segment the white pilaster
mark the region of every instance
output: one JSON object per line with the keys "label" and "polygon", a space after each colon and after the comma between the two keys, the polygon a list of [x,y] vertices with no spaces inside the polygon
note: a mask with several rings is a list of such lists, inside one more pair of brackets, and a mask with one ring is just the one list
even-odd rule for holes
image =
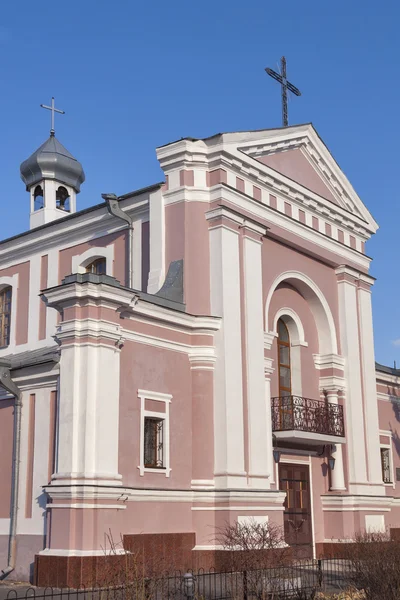
{"label": "white pilaster", "polygon": [[[243,242],[243,257],[244,277],[243,282],[245,306],[246,357],[247,377],[248,434],[249,454],[249,467],[248,480],[251,487],[266,489],[270,487],[269,479],[272,472],[270,461],[272,449],[272,432],[268,424],[268,416],[270,409],[265,401],[264,353],[263,306],[261,249],[262,241],[246,236],[245,232]],[[261,230],[256,232],[259,236],[266,231]]]}
{"label": "white pilaster", "polygon": [[264,358],[264,375],[265,379],[264,386],[264,396],[266,416],[267,436],[267,442],[268,446],[267,453],[267,467],[270,474],[269,480],[270,484],[274,483],[274,471],[275,473],[273,457],[273,442],[271,402],[271,376],[274,371],[273,365],[273,359],[268,358]]}
{"label": "white pilaster", "polygon": [[[342,446],[339,444],[331,446],[331,455],[335,460],[335,464],[334,468],[331,472],[331,491],[342,491],[346,489],[344,475],[343,459]],[[338,395],[337,391],[329,391],[328,394],[328,400],[330,404],[338,405]]]}
{"label": "white pilaster", "polygon": [[165,217],[164,200],[161,188],[150,194],[150,200],[149,204],[150,208],[150,268],[147,292],[151,294],[157,293],[163,284],[165,276]]}
{"label": "white pilaster", "polygon": [[[114,483],[121,478],[118,472],[119,383],[119,372],[120,350],[115,346],[90,342],[75,343],[61,346],[58,455],[58,468],[55,478],[95,479],[110,480]],[[57,337],[63,340],[63,325]],[[78,326],[83,322],[77,321]]]}
{"label": "white pilaster", "polygon": [[340,334],[342,355],[346,361],[345,371],[346,387],[346,438],[348,451],[349,473],[349,491],[352,492],[354,485],[367,483],[367,476],[365,444],[365,432],[360,365],[360,350],[357,303],[357,290],[354,282],[344,276],[343,269],[341,268],[336,270],[339,277],[338,284],[339,311]]}
{"label": "white pilaster", "polygon": [[239,235],[237,231],[219,224],[210,229],[211,314],[223,317],[221,329],[215,334],[214,341],[218,358],[215,368],[214,389],[215,471],[216,487],[246,487],[246,481],[244,467],[244,434],[242,380],[242,351],[241,328],[239,248]]}
{"label": "white pilaster", "polygon": [[[380,447],[379,428],[378,405],[376,394],[376,378],[374,348],[373,325],[371,298],[371,291],[366,286],[358,288],[358,300],[360,327],[360,343],[362,363],[362,372],[364,396],[365,425],[368,460],[368,478],[370,483],[377,484],[382,484],[382,477],[380,457]],[[363,281],[360,286],[364,286]]]}

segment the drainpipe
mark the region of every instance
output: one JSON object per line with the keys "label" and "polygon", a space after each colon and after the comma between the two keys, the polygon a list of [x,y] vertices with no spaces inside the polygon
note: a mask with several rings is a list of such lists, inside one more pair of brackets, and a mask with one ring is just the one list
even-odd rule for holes
{"label": "drainpipe", "polygon": [[8,566],[0,572],[0,580],[5,578],[15,569],[16,559],[16,538],[17,528],[18,506],[19,477],[20,465],[21,416],[21,411],[22,407],[21,396],[21,392],[17,386],[11,378],[9,364],[0,361],[0,385],[8,392],[14,396],[14,428],[13,451],[12,476],[10,523],[9,545],[8,552]]}
{"label": "drainpipe", "polygon": [[118,197],[114,194],[111,193],[107,194],[102,194],[102,198],[105,200],[107,207],[108,212],[112,215],[123,220],[128,223],[129,231],[129,239],[128,262],[128,287],[133,289],[133,219],[120,208]]}

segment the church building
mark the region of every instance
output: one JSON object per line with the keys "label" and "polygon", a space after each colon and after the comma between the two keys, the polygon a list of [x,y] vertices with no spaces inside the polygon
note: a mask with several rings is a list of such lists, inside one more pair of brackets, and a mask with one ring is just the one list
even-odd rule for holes
{"label": "church building", "polygon": [[52,134],[20,167],[26,190],[26,212],[30,211],[30,229],[0,243],[0,578],[30,580],[41,586],[88,585],[100,574],[110,535],[123,543],[115,553],[156,548],[175,557],[174,568],[218,567],[225,553],[216,535],[226,523],[272,522],[284,527],[285,540],[297,557],[319,557],[341,551],[339,546],[360,531],[400,528],[399,370],[375,364],[371,294],[374,283],[365,244],[377,229],[377,224],[311,124],[272,129],[218,134],[205,139],[184,138],[156,149],[165,180],[120,196],[104,193],[102,202],[79,211],[77,197],[85,178],[82,166]]}

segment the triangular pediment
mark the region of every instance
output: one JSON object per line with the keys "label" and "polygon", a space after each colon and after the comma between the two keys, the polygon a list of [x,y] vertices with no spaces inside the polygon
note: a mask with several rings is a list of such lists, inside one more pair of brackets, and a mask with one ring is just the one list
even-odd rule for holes
{"label": "triangular pediment", "polygon": [[326,183],[318,173],[306,157],[300,148],[296,148],[288,151],[271,153],[257,158],[257,160],[284,175],[290,179],[297,182],[301,185],[324,198],[333,202],[338,205],[340,204],[338,200],[329,188]]}
{"label": "triangular pediment", "polygon": [[276,129],[244,132],[226,133],[209,139],[209,143],[221,144],[230,153],[240,156],[247,155],[252,161],[252,167],[257,164],[266,166],[266,173],[272,177],[280,179],[286,187],[292,187],[302,191],[305,197],[309,191],[311,197],[318,197],[324,199],[334,209],[334,204],[350,214],[360,219],[367,225],[370,232],[375,232],[378,227],[372,216],[357,194],[349,181],[311,124],[302,125]]}

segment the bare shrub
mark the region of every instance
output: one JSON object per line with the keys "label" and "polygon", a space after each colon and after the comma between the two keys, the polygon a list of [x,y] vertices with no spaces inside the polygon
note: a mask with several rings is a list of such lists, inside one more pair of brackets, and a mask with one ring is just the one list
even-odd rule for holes
{"label": "bare shrub", "polygon": [[[299,573],[291,564],[291,552],[284,540],[284,529],[278,525],[267,522],[262,524],[252,519],[244,523],[237,522],[232,525],[228,524],[218,532],[217,540],[228,554],[227,563],[232,571],[232,576],[236,587],[234,596],[241,592],[242,598],[256,598],[260,600],[288,597],[299,600],[313,598],[317,589],[312,584],[304,585],[304,581]],[[239,575],[241,579],[240,591],[237,585]]]}
{"label": "bare shrub", "polygon": [[[104,553],[104,567],[101,576],[101,585],[107,588],[107,600],[149,600],[154,598],[175,597],[179,591],[179,579],[172,577],[168,577],[169,573],[165,569],[165,561],[163,557],[152,556],[149,561],[142,551],[125,551],[122,538],[115,540],[110,530],[105,536]],[[110,597],[110,587],[113,591]]]}
{"label": "bare shrub", "polygon": [[400,600],[400,541],[392,540],[388,533],[372,532],[366,532],[356,535],[354,543],[344,544],[344,554],[349,562],[350,570],[350,576],[355,587],[363,593],[366,600]]}
{"label": "bare shrub", "polygon": [[217,532],[217,541],[229,554],[229,565],[232,569],[239,570],[245,570],[264,569],[270,566],[277,566],[287,563],[290,558],[290,550],[284,539],[284,532],[282,527],[276,524],[268,522],[260,523],[253,518],[243,523],[236,522],[233,524],[228,524]]}

